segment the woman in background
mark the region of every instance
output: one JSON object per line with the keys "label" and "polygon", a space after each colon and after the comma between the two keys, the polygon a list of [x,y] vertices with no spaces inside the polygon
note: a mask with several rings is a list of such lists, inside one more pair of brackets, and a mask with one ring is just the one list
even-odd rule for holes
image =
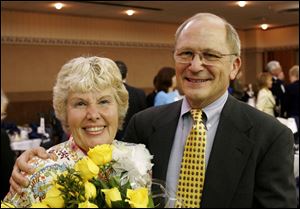
{"label": "woman in background", "polygon": [[176,91],[177,81],[176,83],[175,69],[170,67],[165,67],[161,68],[156,76],[156,83],[157,93],[154,100],[154,106],[157,106],[171,103],[176,101],[180,99],[180,96],[177,90]]}
{"label": "woman in background", "polygon": [[264,112],[273,116],[274,116],[275,99],[270,89],[272,88],[272,75],[267,72],[264,72],[260,74],[258,80],[259,91],[258,92],[256,104],[256,108]]}

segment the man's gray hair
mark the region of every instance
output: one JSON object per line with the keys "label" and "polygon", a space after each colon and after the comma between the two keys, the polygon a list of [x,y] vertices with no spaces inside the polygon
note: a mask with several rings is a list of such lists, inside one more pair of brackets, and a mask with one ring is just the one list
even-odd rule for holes
{"label": "man's gray hair", "polygon": [[272,62],[271,60],[268,64],[267,62],[266,69],[269,73],[270,72],[281,67],[279,62],[274,60]]}

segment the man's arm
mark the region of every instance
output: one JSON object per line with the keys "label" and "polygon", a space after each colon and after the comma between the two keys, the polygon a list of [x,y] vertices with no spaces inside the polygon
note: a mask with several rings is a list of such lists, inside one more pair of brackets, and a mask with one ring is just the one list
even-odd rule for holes
{"label": "man's arm", "polygon": [[34,173],[35,169],[36,168],[32,168],[28,162],[34,157],[36,156],[42,158],[42,159],[55,158],[55,157],[47,153],[45,149],[42,147],[36,147],[38,148],[34,148],[27,150],[20,155],[17,159],[14,165],[11,177],[10,178],[10,192],[16,193],[14,192],[20,193],[21,191],[21,187],[27,187],[29,183],[27,179],[25,178],[21,172],[21,171],[27,173],[31,174]]}

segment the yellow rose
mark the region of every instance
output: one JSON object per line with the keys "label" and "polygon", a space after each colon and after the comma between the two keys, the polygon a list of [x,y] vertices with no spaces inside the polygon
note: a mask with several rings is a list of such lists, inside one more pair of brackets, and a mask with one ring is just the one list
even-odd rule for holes
{"label": "yellow rose", "polygon": [[88,153],[87,153],[90,158],[97,166],[103,165],[111,161],[112,159],[112,146],[108,144],[104,144],[102,145],[98,145],[88,151]]}
{"label": "yellow rose", "polygon": [[78,204],[78,208],[98,208],[98,206],[92,203],[87,200],[88,201],[83,202]]}
{"label": "yellow rose", "polygon": [[128,201],[132,208],[147,208],[148,202],[148,192],[147,188],[142,187],[144,188],[139,188],[135,190],[127,189],[127,198],[130,200],[125,200],[127,203]]}
{"label": "yellow rose", "polygon": [[9,203],[5,202],[1,202],[1,208],[15,208],[15,206]]}
{"label": "yellow rose", "polygon": [[96,186],[95,188],[94,184],[90,183],[91,182],[87,181],[84,183],[85,191],[85,196],[88,201],[90,197],[91,198],[95,198],[96,196]]}
{"label": "yellow rose", "polygon": [[63,208],[64,206],[64,201],[62,197],[61,193],[54,185],[46,194],[46,196],[44,200],[42,201],[43,203],[48,205],[52,208]]}
{"label": "yellow rose", "polygon": [[79,172],[81,177],[82,177],[84,181],[87,181],[92,178],[97,176],[99,172],[99,167],[88,157],[84,157],[84,158],[78,161],[75,165],[75,170]]}
{"label": "yellow rose", "polygon": [[37,202],[39,203],[33,203],[30,208],[49,208],[48,205],[42,202]]}
{"label": "yellow rose", "polygon": [[121,195],[119,191],[115,186],[114,188],[110,189],[101,189],[101,190],[105,195],[105,200],[108,206],[111,208],[112,206],[111,202],[113,201],[117,201],[122,200]]}

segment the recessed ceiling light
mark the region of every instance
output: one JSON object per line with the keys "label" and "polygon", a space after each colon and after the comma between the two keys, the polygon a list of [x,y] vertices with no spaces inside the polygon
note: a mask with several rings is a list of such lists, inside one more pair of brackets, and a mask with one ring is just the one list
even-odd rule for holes
{"label": "recessed ceiling light", "polygon": [[238,1],[237,3],[240,7],[244,7],[247,3],[246,1]]}
{"label": "recessed ceiling light", "polygon": [[268,29],[269,25],[267,24],[262,24],[260,25],[261,29],[266,30]]}
{"label": "recessed ceiling light", "polygon": [[136,12],[133,10],[126,10],[126,14],[129,16],[131,16]]}
{"label": "recessed ceiling light", "polygon": [[59,10],[63,7],[65,6],[61,3],[55,3],[54,6],[57,10]]}

